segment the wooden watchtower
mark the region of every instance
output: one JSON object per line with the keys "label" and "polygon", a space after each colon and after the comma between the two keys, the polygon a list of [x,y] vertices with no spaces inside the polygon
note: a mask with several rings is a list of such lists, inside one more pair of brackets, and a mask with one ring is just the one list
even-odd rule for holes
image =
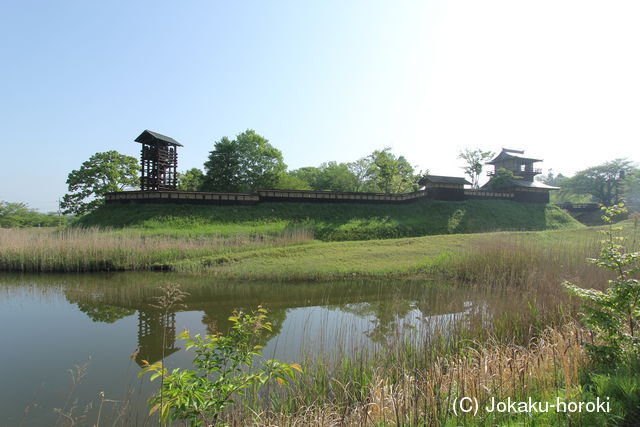
{"label": "wooden watchtower", "polygon": [[171,190],[175,190],[177,185],[177,146],[183,146],[172,138],[149,130],[145,130],[134,140],[142,144],[141,155],[141,190],[146,191]]}
{"label": "wooden watchtower", "polygon": [[[523,202],[548,203],[550,199],[549,192],[552,190],[557,190],[560,188],[547,185],[541,182],[535,181],[535,176],[541,173],[541,168],[534,168],[534,163],[541,162],[541,159],[526,157],[523,150],[516,150],[503,148],[501,152],[492,160],[486,164],[494,166],[494,171],[491,171],[487,174],[492,177],[497,176],[499,169],[505,169],[512,172],[515,178],[501,185],[500,191],[514,193],[514,201]],[[492,181],[488,181],[482,188],[485,189],[492,189]]]}
{"label": "wooden watchtower", "polygon": [[503,148],[501,152],[492,160],[486,164],[494,166],[494,171],[488,173],[489,176],[494,176],[498,170],[503,168],[512,172],[516,176],[520,176],[523,181],[534,182],[534,177],[541,173],[541,168],[534,168],[534,163],[540,162],[543,160],[527,157],[525,156],[523,150],[516,150]]}

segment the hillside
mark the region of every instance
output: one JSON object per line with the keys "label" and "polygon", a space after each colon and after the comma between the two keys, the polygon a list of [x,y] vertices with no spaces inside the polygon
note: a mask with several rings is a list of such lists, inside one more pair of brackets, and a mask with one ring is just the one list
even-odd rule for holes
{"label": "hillside", "polygon": [[460,202],[426,201],[397,205],[383,204],[266,203],[250,206],[208,206],[156,204],[107,205],[79,219],[77,225],[87,227],[133,228],[146,234],[156,234],[181,236],[248,234],[265,234],[278,233],[285,229],[302,227],[312,230],[316,238],[325,241],[362,240],[443,234],[470,233],[511,230],[538,230],[578,228],[583,226],[563,210],[553,205],[521,203],[506,201],[481,201],[472,200]]}

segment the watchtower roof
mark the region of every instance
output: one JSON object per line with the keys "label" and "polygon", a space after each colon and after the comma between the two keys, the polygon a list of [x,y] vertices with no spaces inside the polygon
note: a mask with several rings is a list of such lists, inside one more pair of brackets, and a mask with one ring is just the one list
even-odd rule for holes
{"label": "watchtower roof", "polygon": [[534,162],[539,162],[543,160],[524,156],[524,150],[519,150],[504,148],[502,150],[495,158],[490,161],[486,163],[492,165],[503,161],[512,158],[517,158],[522,160],[526,160]]}
{"label": "watchtower roof", "polygon": [[184,146],[172,138],[162,134],[148,130],[144,130],[134,141],[145,144],[156,144],[177,146]]}

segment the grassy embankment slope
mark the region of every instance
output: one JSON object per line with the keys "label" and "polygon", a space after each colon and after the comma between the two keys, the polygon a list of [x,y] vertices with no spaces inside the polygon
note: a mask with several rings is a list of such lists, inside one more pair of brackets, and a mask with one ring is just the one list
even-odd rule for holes
{"label": "grassy embankment slope", "polygon": [[252,206],[141,205],[113,205],[105,206],[79,220],[81,226],[124,228],[126,232],[135,230],[148,235],[178,236],[227,235],[242,233],[257,234],[276,234],[286,229],[301,227],[312,231],[317,240],[327,241],[364,240],[420,236],[442,234],[473,233],[512,230],[539,230],[577,228],[581,226],[565,211],[553,205],[519,203],[507,201],[466,201],[462,202],[418,201],[414,203],[393,205],[389,204],[331,204],[309,203],[264,203]]}
{"label": "grassy embankment slope", "polygon": [[[293,279],[314,280],[354,276],[383,276],[413,274],[428,258],[441,257],[479,241],[495,240],[500,234],[478,234],[484,231],[517,230],[581,229],[581,225],[555,206],[498,202],[421,202],[405,205],[289,204],[264,204],[252,206],[118,205],[104,207],[80,220],[79,227],[58,231],[24,230],[4,230],[0,235],[0,271],[79,271],[168,269],[191,272],[207,271],[219,276],[248,279]],[[434,235],[429,237],[408,237]]]}

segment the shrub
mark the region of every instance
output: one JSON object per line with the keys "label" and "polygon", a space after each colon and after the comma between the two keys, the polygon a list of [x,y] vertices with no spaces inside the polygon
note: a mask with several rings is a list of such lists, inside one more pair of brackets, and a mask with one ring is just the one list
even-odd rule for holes
{"label": "shrub", "polygon": [[274,377],[281,385],[294,376],[294,371],[301,371],[300,365],[283,363],[276,360],[267,360],[262,363],[254,363],[254,357],[260,356],[262,347],[255,344],[263,330],[271,331],[271,325],[266,316],[267,310],[259,306],[257,311],[251,313],[235,312],[229,319],[233,324],[227,336],[220,333],[202,336],[198,335],[192,336],[187,330],[178,337],[187,341],[186,350],[195,349],[194,363],[196,370],[175,368],[169,373],[161,361],[148,365],[140,372],[140,376],[149,373],[152,381],[158,378],[162,379],[160,390],[148,402],[151,407],[150,414],[159,410],[163,421],[187,420],[191,425],[213,425],[220,424],[220,417],[228,406],[234,402],[234,398],[246,389],[253,388],[257,389]]}
{"label": "shrub", "polygon": [[640,252],[628,252],[623,245],[624,237],[620,235],[622,228],[613,224],[616,216],[626,213],[623,203],[606,208],[602,207],[604,211],[603,220],[610,225],[604,232],[605,237],[599,258],[589,260],[594,264],[614,272],[617,276],[609,282],[609,287],[604,291],[592,289],[583,289],[569,282],[564,282],[564,286],[573,294],[587,302],[584,307],[585,312],[584,321],[595,332],[599,342],[588,347],[592,357],[598,363],[609,364],[617,361],[624,356],[637,355],[640,344],[640,286],[638,281],[634,276],[640,269]]}

